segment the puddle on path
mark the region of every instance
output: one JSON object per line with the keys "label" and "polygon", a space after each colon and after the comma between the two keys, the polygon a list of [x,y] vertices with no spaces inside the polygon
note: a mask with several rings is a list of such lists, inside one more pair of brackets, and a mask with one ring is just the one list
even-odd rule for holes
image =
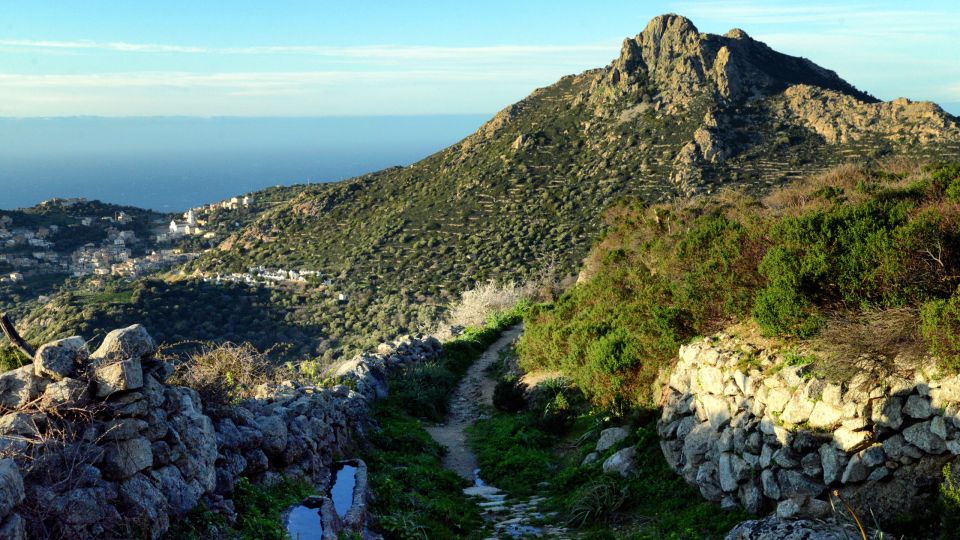
{"label": "puddle on path", "polygon": [[287,531],[292,540],[321,540],[322,536],[322,524],[318,508],[311,508],[301,505],[293,508],[288,517],[286,526]]}
{"label": "puddle on path", "polygon": [[[319,505],[310,503],[310,501],[319,501],[319,497],[309,499],[292,509],[287,517],[286,528],[289,535],[293,540],[322,540],[322,522]],[[335,479],[329,494],[335,511],[340,518],[345,517],[353,503],[357,466],[344,464],[334,470]]]}
{"label": "puddle on path", "polygon": [[346,464],[336,471],[336,477],[333,486],[330,491],[330,496],[333,502],[335,510],[339,517],[344,518],[353,503],[354,490],[356,482],[356,475],[357,467]]}

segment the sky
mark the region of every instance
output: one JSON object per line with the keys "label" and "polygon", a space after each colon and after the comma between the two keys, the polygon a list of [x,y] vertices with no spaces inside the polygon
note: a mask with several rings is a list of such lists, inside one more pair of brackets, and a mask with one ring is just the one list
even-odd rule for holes
{"label": "sky", "polygon": [[939,102],[956,115],[960,109],[960,1],[748,1],[477,0],[230,1],[0,0],[0,117],[99,116],[238,116],[289,117],[451,114],[490,114],[564,75],[608,64],[617,55],[622,38],[638,34],[653,16],[674,11],[688,17],[704,32],[723,33],[735,26],[785,53],[808,57],[883,100],[900,96]]}

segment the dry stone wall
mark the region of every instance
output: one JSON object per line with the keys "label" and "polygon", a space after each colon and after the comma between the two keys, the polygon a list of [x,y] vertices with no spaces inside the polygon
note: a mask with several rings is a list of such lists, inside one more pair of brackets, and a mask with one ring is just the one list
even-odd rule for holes
{"label": "dry stone wall", "polygon": [[908,378],[887,376],[865,368],[847,382],[836,383],[814,375],[809,365],[790,365],[788,358],[723,333],[680,348],[679,360],[670,376],[659,428],[662,450],[670,466],[700,491],[705,498],[729,507],[739,505],[756,514],[775,509],[779,517],[824,517],[831,513],[829,495],[834,489],[864,515],[893,515],[919,506],[936,492],[943,466],[960,455],[960,376],[943,377],[931,362]]}
{"label": "dry stone wall", "polygon": [[174,520],[202,502],[230,518],[234,511],[229,497],[240,476],[268,484],[283,475],[304,476],[322,489],[329,485],[331,465],[368,426],[368,403],[386,394],[389,370],[437,357],[441,349],[439,341],[409,337],[379,347],[377,353],[362,354],[340,366],[336,374],[345,383],[326,389],[288,382],[233,407],[207,411],[195,390],[165,383],[173,371],[172,365],[153,356],[157,348],[144,327],[136,325],[109,333],[97,350],[90,354],[85,341],[77,336],[47,344],[38,350],[33,363],[0,376],[0,539],[160,537]]}

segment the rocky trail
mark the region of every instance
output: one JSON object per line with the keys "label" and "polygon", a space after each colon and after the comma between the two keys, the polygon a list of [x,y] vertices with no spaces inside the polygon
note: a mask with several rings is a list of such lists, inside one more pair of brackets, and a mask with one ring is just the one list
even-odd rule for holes
{"label": "rocky trail", "polygon": [[444,424],[426,427],[431,436],[449,450],[443,461],[443,466],[474,484],[464,490],[465,494],[476,499],[492,529],[492,539],[505,538],[569,538],[566,529],[542,524],[554,515],[541,512],[539,507],[545,497],[513,498],[494,486],[488,485],[480,478],[476,457],[467,444],[466,429],[482,417],[485,409],[492,407],[493,394],[496,381],[487,375],[487,368],[499,359],[501,353],[513,344],[522,333],[522,325],[517,325],[505,331],[500,339],[493,343],[469,369],[451,398],[450,410]]}

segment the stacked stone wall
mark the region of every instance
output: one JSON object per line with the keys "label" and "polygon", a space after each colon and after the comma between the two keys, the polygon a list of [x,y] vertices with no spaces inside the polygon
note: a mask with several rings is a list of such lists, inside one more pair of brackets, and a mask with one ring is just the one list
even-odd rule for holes
{"label": "stacked stone wall", "polygon": [[78,336],[46,344],[39,349],[32,363],[0,376],[0,539],[160,537],[175,519],[202,503],[230,518],[234,513],[230,496],[237,480],[243,476],[260,483],[272,483],[284,475],[305,477],[324,490],[329,484],[332,463],[355,445],[354,439],[368,428],[369,402],[387,394],[387,374],[393,369],[437,357],[441,350],[438,340],[407,337],[379,347],[376,353],[364,353],[339,366],[334,375],[344,383],[328,388],[285,382],[235,406],[207,410],[194,389],[167,384],[174,366],[154,356],[157,346],[144,328],[136,325],[109,333],[93,354]]}
{"label": "stacked stone wall", "polygon": [[865,516],[896,515],[929,503],[936,492],[943,466],[960,455],[960,376],[943,376],[932,361],[912,371],[909,377],[891,376],[871,368],[869,363],[848,381],[834,382],[817,375],[810,365],[796,365],[797,357],[777,354],[722,333],[681,348],[678,361],[670,376],[659,428],[662,450],[669,464],[706,498],[730,507],[738,505],[758,514],[775,509],[780,517],[825,517],[832,512],[829,498],[835,490]]}

